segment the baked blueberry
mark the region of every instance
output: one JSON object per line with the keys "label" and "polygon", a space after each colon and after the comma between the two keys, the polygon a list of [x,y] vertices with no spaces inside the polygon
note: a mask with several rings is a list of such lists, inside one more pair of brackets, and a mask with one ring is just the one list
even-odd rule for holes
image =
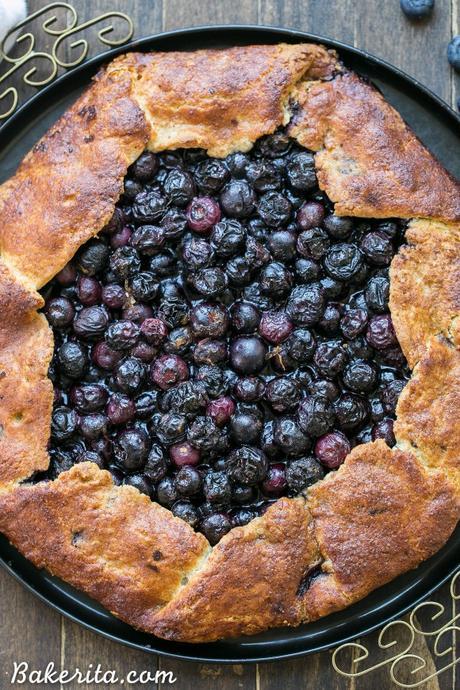
{"label": "baked blueberry", "polygon": [[248,337],[240,337],[236,339],[231,343],[230,352],[230,362],[235,371],[241,374],[253,374],[262,370],[265,364],[265,358],[267,353],[267,349],[261,339],[255,336]]}
{"label": "baked blueberry", "polygon": [[323,468],[315,458],[311,456],[304,457],[292,460],[287,464],[286,471],[286,480],[288,487],[293,494],[298,494],[311,485],[323,478],[325,473]]}

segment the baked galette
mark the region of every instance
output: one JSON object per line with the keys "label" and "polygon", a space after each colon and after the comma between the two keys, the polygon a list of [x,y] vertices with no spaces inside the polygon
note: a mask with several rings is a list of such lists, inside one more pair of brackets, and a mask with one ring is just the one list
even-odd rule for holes
{"label": "baked galette", "polygon": [[97,74],[93,84],[35,146],[0,192],[0,529],[29,560],[83,590],[129,624],[164,638],[194,642],[258,632],[274,626],[299,625],[347,606],[434,554],[452,534],[459,516],[460,478],[460,186],[436,161],[374,87],[344,67],[335,53],[319,45],[281,44],[198,51],[123,55]]}

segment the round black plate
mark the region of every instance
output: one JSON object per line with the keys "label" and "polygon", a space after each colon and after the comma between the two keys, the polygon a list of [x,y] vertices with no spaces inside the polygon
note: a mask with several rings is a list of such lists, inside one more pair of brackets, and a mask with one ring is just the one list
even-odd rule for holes
{"label": "round black plate", "polygon": [[[259,635],[207,644],[192,645],[165,641],[135,630],[117,619],[83,594],[45,572],[37,569],[0,536],[0,561],[5,568],[35,594],[69,618],[111,639],[146,651],[190,660],[226,663],[265,661],[298,656],[326,649],[367,633],[401,614],[427,596],[450,576],[457,566],[460,541],[460,527],[447,544],[432,558],[415,570],[403,575],[346,610],[296,629],[275,629]],[[24,155],[57,117],[76,98],[100,65],[126,49],[151,50],[190,49],[207,46],[223,47],[237,44],[312,41],[336,48],[348,66],[371,79],[403,116],[422,140],[455,176],[460,176],[460,160],[451,153],[457,150],[460,142],[460,118],[438,98],[406,75],[380,60],[343,44],[305,33],[262,27],[206,27],[173,32],[143,39],[92,59],[41,91],[15,114],[0,130],[0,182],[11,175]],[[240,586],[244,587],[244,572]]]}

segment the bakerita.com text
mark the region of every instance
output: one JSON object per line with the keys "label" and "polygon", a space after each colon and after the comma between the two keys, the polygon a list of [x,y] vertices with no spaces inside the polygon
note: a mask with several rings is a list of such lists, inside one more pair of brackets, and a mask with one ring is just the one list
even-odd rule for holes
{"label": "bakerita.com text", "polygon": [[174,684],[177,679],[172,672],[160,670],[136,670],[128,671],[124,677],[120,677],[115,670],[103,669],[100,664],[89,664],[86,669],[75,668],[71,670],[59,668],[52,661],[43,669],[31,668],[28,662],[22,661],[13,663],[13,668],[11,673],[7,671],[10,676],[10,685],[24,685],[28,687],[32,685],[53,685],[62,686],[72,683],[74,687],[79,684],[95,685],[102,684],[106,687],[112,685],[123,685],[127,686],[136,684]]}

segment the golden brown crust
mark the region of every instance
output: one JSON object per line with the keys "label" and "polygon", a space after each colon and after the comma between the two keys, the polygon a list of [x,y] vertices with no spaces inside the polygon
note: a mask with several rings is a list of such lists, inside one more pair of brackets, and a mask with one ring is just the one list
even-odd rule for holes
{"label": "golden brown crust", "polygon": [[390,272],[390,308],[398,339],[410,366],[414,367],[423,355],[430,339],[435,335],[442,333],[453,338],[454,343],[460,344],[460,338],[455,325],[455,320],[460,314],[460,225],[454,224],[447,225],[431,221],[415,220],[410,223],[406,235],[408,245],[403,246],[393,260]]}
{"label": "golden brown crust", "polygon": [[460,221],[460,184],[453,179],[410,130],[399,115],[375,88],[353,73],[348,72],[330,81],[301,84],[297,90],[298,109],[289,127],[290,134],[298,139],[300,144],[316,151],[316,162],[319,183],[334,203],[337,214],[377,218],[394,216],[403,218],[424,217],[446,221]]}
{"label": "golden brown crust", "polygon": [[45,317],[35,311],[44,301],[36,292],[19,283],[16,276],[0,262],[0,302],[1,306],[0,335],[0,484],[24,479],[36,471],[46,469],[50,461],[47,451],[53,395],[52,383],[47,375],[49,362],[53,352],[53,336]]}
{"label": "golden brown crust", "polygon": [[4,262],[12,266],[36,287],[41,287],[63,267],[83,243],[100,231],[110,218],[121,191],[127,168],[143,150],[148,139],[149,129],[141,110],[130,96],[130,80],[128,76],[115,80],[102,71],[96,78],[95,83],[58,121],[34,147],[21,164],[15,176],[0,188],[0,249]]}
{"label": "golden brown crust", "polygon": [[20,551],[38,567],[46,567],[49,571],[88,593],[121,618],[138,627],[151,629],[156,610],[172,598],[186,576],[205,559],[209,550],[209,543],[200,533],[196,533],[184,522],[131,487],[114,487],[109,473],[101,470],[91,463],[83,463],[62,474],[53,482],[17,486],[13,491],[0,493],[0,528]]}
{"label": "golden brown crust", "polygon": [[410,380],[399,398],[397,409],[397,420],[395,424],[395,433],[399,444],[409,448],[430,466],[443,468],[455,484],[460,497],[460,351],[442,336],[431,339],[429,348],[416,367]]}
{"label": "golden brown crust", "polygon": [[151,126],[149,148],[155,151],[178,148],[205,148],[210,156],[225,156],[234,151],[248,150],[259,137],[272,132],[289,119],[288,102],[291,90],[299,80],[330,76],[339,68],[335,53],[319,46],[305,44],[297,45],[280,44],[230,48],[226,50],[208,50],[146,54],[130,54],[114,61],[109,67],[109,74],[130,71],[136,75],[133,85],[133,95],[141,106]]}
{"label": "golden brown crust", "polygon": [[252,634],[276,625],[295,625],[301,623],[301,598],[297,595],[304,575],[319,562],[320,558],[312,530],[311,520],[303,499],[281,499],[260,518],[254,520],[244,527],[234,529],[220,541],[203,567],[166,607],[159,612],[154,622],[153,630],[157,636],[195,642],[245,634]]}
{"label": "golden brown crust", "polygon": [[[117,58],[28,155],[13,178],[0,188],[0,461],[0,528],[28,558],[88,593],[130,624],[167,638],[194,641],[252,633],[277,625],[296,625],[344,607],[436,552],[450,535],[459,516],[458,427],[454,413],[458,406],[458,352],[442,340],[428,341],[439,332],[460,344],[458,273],[460,225],[433,222],[460,220],[459,186],[428,153],[395,112],[372,87],[342,68],[334,53],[315,45],[281,45],[148,55],[133,54]],[[390,450],[382,441],[354,448],[341,469],[310,489],[307,499],[281,499],[260,518],[230,532],[211,552],[206,539],[131,487],[114,487],[109,474],[88,463],[79,464],[53,482],[30,485],[17,483],[48,464],[47,445],[53,389],[46,375],[53,348],[52,336],[44,318],[35,311],[43,304],[35,290],[53,276],[86,240],[100,231],[112,214],[128,166],[144,148],[205,147],[212,156],[250,148],[257,138],[288,122],[290,110],[295,113],[290,130],[300,143],[315,150],[319,181],[341,214],[376,217],[428,217],[412,223],[408,232],[409,246],[393,261],[391,305],[396,331],[410,363],[421,361],[400,402],[396,428],[400,449]]]}
{"label": "golden brown crust", "polygon": [[305,613],[310,619],[325,615],[361,598],[374,589],[417,565],[437,551],[446,541],[454,529],[460,514],[459,498],[440,470],[428,472],[412,453],[389,448],[382,440],[358,446],[352,451],[340,469],[312,487],[309,492],[308,503],[315,524],[315,533],[324,562],[322,568],[325,573],[313,581],[304,598]]}

